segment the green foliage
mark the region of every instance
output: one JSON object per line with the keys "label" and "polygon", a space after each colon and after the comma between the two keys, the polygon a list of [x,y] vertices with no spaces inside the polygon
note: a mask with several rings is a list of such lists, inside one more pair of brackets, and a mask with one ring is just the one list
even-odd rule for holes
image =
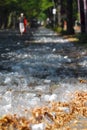
{"label": "green foliage", "polygon": [[11,5],[11,3],[16,3],[18,1],[16,0],[1,0],[0,2],[0,6],[2,6],[2,7]]}
{"label": "green foliage", "polygon": [[44,12],[40,12],[39,16],[38,17],[39,20],[45,20],[46,18],[46,14]]}
{"label": "green foliage", "polygon": [[58,33],[61,33],[62,32],[62,28],[58,26],[59,27],[54,27],[56,28],[52,29]]}
{"label": "green foliage", "polygon": [[42,15],[42,18],[46,16],[45,15],[44,11],[48,9],[48,8],[52,6],[52,2],[49,2],[49,0],[15,0],[16,2],[17,7],[16,5],[16,7],[18,12],[24,11],[24,13],[25,13],[27,17],[41,17]]}
{"label": "green foliage", "polygon": [[77,0],[73,0],[73,18],[74,20],[79,19],[78,9],[77,4]]}
{"label": "green foliage", "polygon": [[41,10],[44,11],[53,6],[53,3],[51,2],[48,1],[50,0],[40,0],[42,1],[41,4]]}

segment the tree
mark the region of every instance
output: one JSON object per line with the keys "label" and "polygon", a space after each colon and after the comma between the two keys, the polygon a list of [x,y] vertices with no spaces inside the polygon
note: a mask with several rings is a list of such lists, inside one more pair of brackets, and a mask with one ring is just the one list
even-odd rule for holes
{"label": "tree", "polygon": [[4,1],[0,1],[0,28],[6,28],[8,24],[8,20],[10,12],[13,12],[14,11],[16,6],[15,6],[17,1],[15,0],[2,0]]}
{"label": "tree", "polygon": [[73,0],[67,0],[67,30],[68,34],[73,34],[74,33],[73,24]]}
{"label": "tree", "polygon": [[80,12],[81,24],[81,32],[83,32],[84,34],[85,30],[85,19],[84,8],[84,4],[83,0],[80,0],[80,4],[79,2],[80,6]]}

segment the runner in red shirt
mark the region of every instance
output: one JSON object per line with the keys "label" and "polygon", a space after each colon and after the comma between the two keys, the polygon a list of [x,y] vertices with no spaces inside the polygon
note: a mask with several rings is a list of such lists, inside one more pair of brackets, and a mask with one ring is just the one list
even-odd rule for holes
{"label": "runner in red shirt", "polygon": [[26,33],[26,32],[27,20],[28,19],[24,18],[24,26],[25,30],[24,28],[24,33]]}

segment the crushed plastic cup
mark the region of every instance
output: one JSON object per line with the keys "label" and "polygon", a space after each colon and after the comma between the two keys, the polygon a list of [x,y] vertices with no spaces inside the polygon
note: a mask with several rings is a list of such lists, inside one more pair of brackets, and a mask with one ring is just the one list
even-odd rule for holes
{"label": "crushed plastic cup", "polygon": [[50,95],[42,95],[41,99],[44,101],[56,101],[58,97],[57,98],[57,94],[54,94]]}
{"label": "crushed plastic cup", "polygon": [[37,124],[31,125],[31,130],[45,130],[45,124],[44,123],[41,123]]}

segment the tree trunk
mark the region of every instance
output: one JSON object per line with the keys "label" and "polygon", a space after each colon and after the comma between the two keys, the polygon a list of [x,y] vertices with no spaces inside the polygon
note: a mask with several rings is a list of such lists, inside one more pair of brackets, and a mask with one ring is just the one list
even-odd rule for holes
{"label": "tree trunk", "polygon": [[0,28],[4,29],[5,27],[6,29],[7,25],[8,19],[7,21],[8,14],[7,10],[3,7],[4,8],[0,7]]}
{"label": "tree trunk", "polygon": [[73,34],[74,33],[73,24],[73,0],[67,0],[67,33],[69,34]]}
{"label": "tree trunk", "polygon": [[79,3],[80,7],[80,13],[81,25],[81,32],[84,33],[85,31],[85,19],[84,8],[84,4],[83,0],[80,0],[80,5]]}
{"label": "tree trunk", "polygon": [[58,26],[61,26],[61,0],[58,0],[57,6],[57,10],[58,20]]}

